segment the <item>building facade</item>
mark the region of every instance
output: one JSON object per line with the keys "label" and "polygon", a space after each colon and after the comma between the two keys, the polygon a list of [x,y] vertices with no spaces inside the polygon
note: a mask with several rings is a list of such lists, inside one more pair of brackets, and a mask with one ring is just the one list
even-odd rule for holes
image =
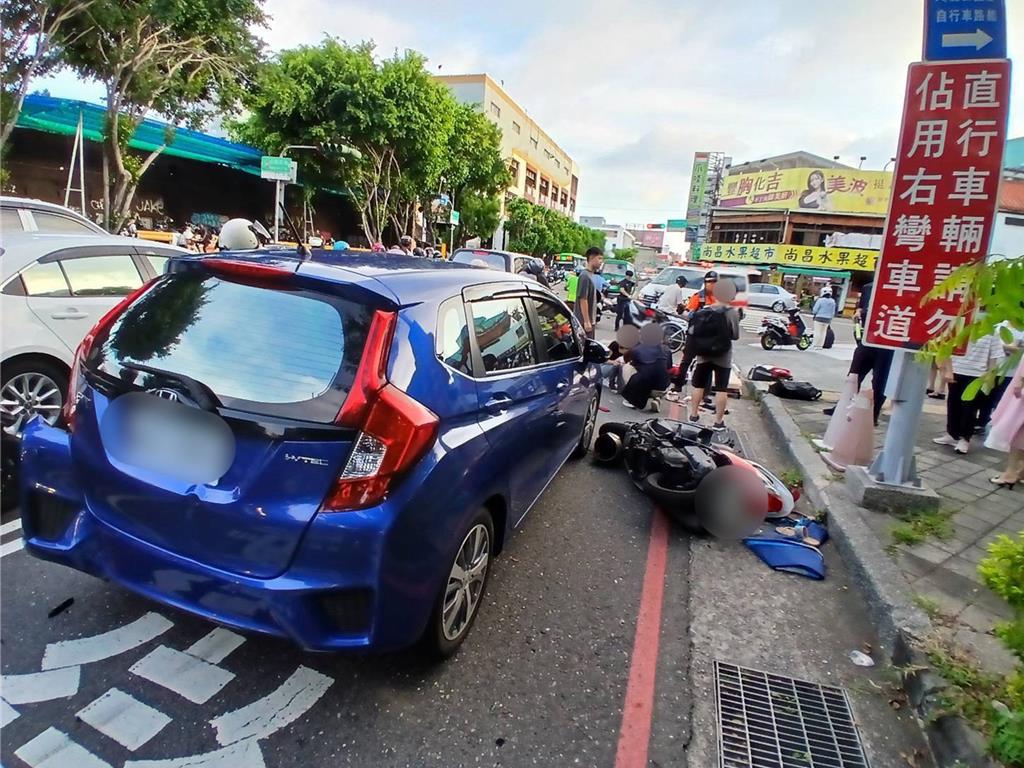
{"label": "building facade", "polygon": [[579,170],[576,163],[508,94],[501,85],[486,74],[440,75],[437,79],[448,87],[459,102],[476,106],[501,129],[501,152],[508,163],[513,179],[506,196],[520,197],[575,218],[579,179]]}

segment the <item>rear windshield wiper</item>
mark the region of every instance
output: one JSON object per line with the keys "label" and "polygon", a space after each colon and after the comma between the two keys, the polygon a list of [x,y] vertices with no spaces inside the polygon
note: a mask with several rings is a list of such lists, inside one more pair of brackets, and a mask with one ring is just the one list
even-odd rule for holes
{"label": "rear windshield wiper", "polygon": [[186,390],[188,394],[202,410],[213,411],[222,406],[221,402],[209,386],[195,379],[184,374],[169,371],[141,364],[126,362],[118,362],[121,367],[140,372],[147,373],[181,384]]}

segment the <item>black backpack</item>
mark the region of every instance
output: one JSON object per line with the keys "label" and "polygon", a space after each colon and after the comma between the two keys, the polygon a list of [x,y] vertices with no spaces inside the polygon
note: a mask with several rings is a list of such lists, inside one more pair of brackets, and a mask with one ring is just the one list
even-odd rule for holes
{"label": "black backpack", "polygon": [[771,384],[768,391],[773,394],[781,398],[813,401],[819,399],[822,395],[822,391],[808,382],[783,380],[779,380]]}
{"label": "black backpack", "polygon": [[725,310],[718,309],[711,307],[706,307],[695,312],[690,320],[687,335],[692,351],[697,355],[708,357],[715,357],[726,353],[731,349],[732,343],[730,323]]}

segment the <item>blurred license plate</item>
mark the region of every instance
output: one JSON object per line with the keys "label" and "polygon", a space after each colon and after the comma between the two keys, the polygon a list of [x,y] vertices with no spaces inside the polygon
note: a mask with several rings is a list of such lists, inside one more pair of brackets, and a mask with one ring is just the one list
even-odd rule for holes
{"label": "blurred license plate", "polygon": [[232,430],[219,415],[190,406],[166,400],[141,392],[124,394],[112,401],[104,413],[100,426],[104,447],[111,458],[122,464],[158,473],[172,479],[192,484],[216,484],[234,462],[236,446]]}

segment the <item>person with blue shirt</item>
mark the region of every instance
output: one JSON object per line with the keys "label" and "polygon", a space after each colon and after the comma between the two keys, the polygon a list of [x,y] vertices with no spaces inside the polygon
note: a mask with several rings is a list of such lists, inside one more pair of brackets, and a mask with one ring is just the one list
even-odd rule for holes
{"label": "person with blue shirt", "polygon": [[813,345],[815,349],[824,349],[825,339],[830,326],[831,320],[835,317],[837,309],[836,301],[832,296],[832,289],[826,285],[821,291],[818,298],[814,303],[812,308],[813,324]]}

